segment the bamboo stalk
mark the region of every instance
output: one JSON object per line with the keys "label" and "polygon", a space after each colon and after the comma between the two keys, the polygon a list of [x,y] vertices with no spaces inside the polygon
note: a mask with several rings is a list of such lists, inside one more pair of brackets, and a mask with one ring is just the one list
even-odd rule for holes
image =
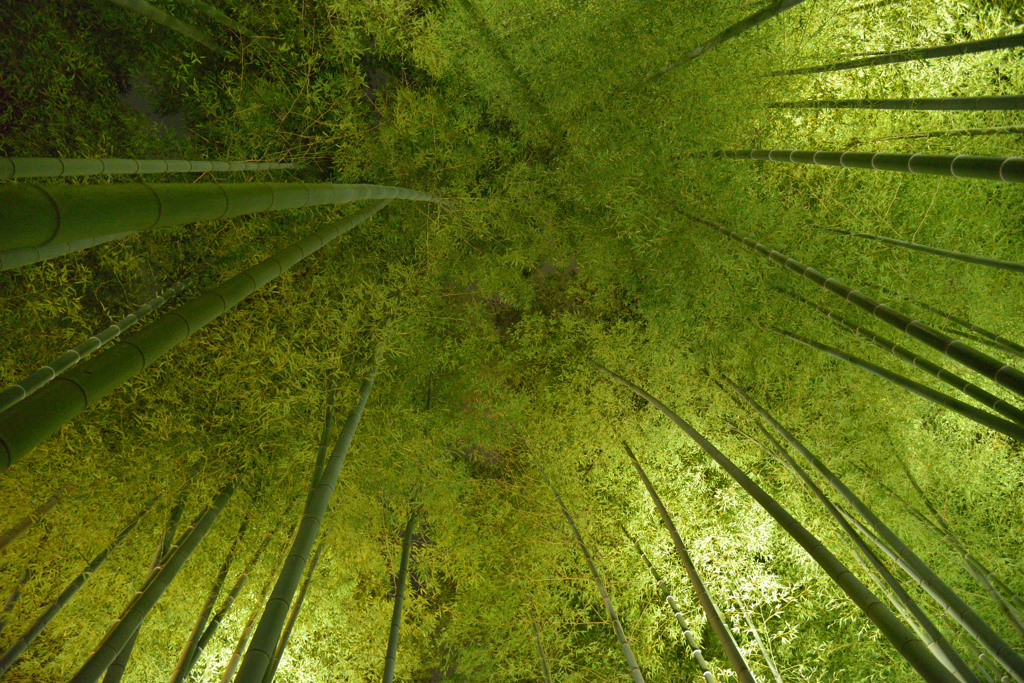
{"label": "bamboo stalk", "polygon": [[17,583],[0,609],[0,634],[2,634],[8,618],[21,596],[21,590],[28,581],[31,575],[30,567],[26,567],[22,572]]}
{"label": "bamboo stalk", "polygon": [[694,48],[682,58],[663,67],[646,78],[644,82],[648,82],[675,69],[688,64],[707,52],[721,44],[744,33],[800,4],[804,0],[778,0],[740,21],[733,24],[710,39]]}
{"label": "bamboo stalk", "polygon": [[121,184],[61,185],[45,185],[22,183],[0,185],[0,212],[7,216],[0,233],[0,251],[43,246],[105,236],[114,233],[132,233],[272,211],[348,203],[363,200],[404,199],[416,201],[437,201],[433,195],[397,187],[319,183],[218,183],[148,183],[134,182]]}
{"label": "bamboo stalk", "polygon": [[30,513],[0,534],[0,552],[4,549],[24,533],[36,523],[55,506],[63,500],[63,493],[57,492],[41,503]]}
{"label": "bamboo stalk", "polygon": [[50,605],[0,657],[0,678],[8,673],[21,655],[34,641],[93,574],[101,567],[108,557],[134,529],[142,518],[152,508],[155,498],[146,503],[143,507],[103,550],[98,553],[86,567],[64,590]]}
{"label": "bamboo stalk", "polygon": [[538,653],[542,668],[542,672],[544,683],[552,683],[550,672],[547,660],[546,653],[541,640],[539,631],[535,622],[531,621],[532,628]]}
{"label": "bamboo stalk", "polygon": [[951,137],[962,136],[976,136],[999,135],[1006,134],[1013,135],[1024,134],[1024,126],[1003,126],[1001,127],[990,127],[932,131],[871,139],[870,142],[889,141],[908,139],[929,138],[951,136]]}
{"label": "bamboo stalk", "polygon": [[846,236],[875,241],[946,258],[1016,272],[1024,272],[1024,263],[1010,261],[977,256],[888,237],[864,233],[847,231],[839,229],[815,226],[816,229]]}
{"label": "bamboo stalk", "polygon": [[998,334],[965,320],[942,311],[927,304],[917,302],[917,305],[923,309],[933,314],[944,318],[964,328],[985,338],[998,345],[999,348],[1010,354],[1020,358],[1024,358],[1024,347]]}
{"label": "bamboo stalk", "polygon": [[929,401],[963,416],[977,423],[990,428],[1008,437],[1024,441],[1024,425],[1002,419],[984,410],[979,409],[910,379],[835,348],[771,326],[774,332],[791,340],[822,352],[884,379]]}
{"label": "bamboo stalk", "polygon": [[877,54],[858,59],[821,65],[774,71],[767,75],[771,76],[783,76],[803,74],[815,74],[915,61],[922,61],[932,59],[1024,47],[1024,32],[1011,35],[939,46],[914,48]]}
{"label": "bamboo stalk", "polygon": [[931,155],[927,154],[784,150],[715,150],[710,153],[713,158],[745,159],[884,171],[998,181],[1010,183],[1024,183],[1024,157],[1000,157],[961,155]]}
{"label": "bamboo stalk", "polygon": [[[777,458],[812,494],[822,505],[852,544],[858,557],[866,560],[882,580],[902,607],[913,618],[907,622],[921,627],[918,635],[939,662],[958,680],[964,683],[978,683],[978,679],[945,637],[915,600],[909,595],[897,579],[871,549],[821,489],[797,463],[788,452],[763,426],[755,417],[755,425],[771,445]],[[731,388],[747,404],[754,409],[754,401],[745,391],[728,378],[724,378]]]}
{"label": "bamboo stalk", "polygon": [[91,159],[79,158],[5,157],[0,157],[0,180],[48,177],[83,177],[99,175],[146,175],[150,174],[228,172],[305,169],[309,167],[297,163],[171,160],[145,160],[110,158]]}
{"label": "bamboo stalk", "polygon": [[618,615],[616,611],[595,563],[575,523],[574,519],[562,500],[559,493],[538,461],[534,457],[533,462],[552,491],[579,547],[582,551],[610,619],[612,627],[624,655],[632,680],[636,683],[644,683],[644,678],[640,670],[634,654],[619,620]]}
{"label": "bamboo stalk", "polygon": [[815,537],[719,450],[689,424],[657,399],[630,381],[595,363],[595,367],[613,381],[625,387],[660,411],[681,429],[746,491],[800,545],[879,629],[889,642],[926,681],[952,681],[956,680],[938,661],[923,643],[912,634],[865,585],[861,582]]}
{"label": "bamboo stalk", "polygon": [[[752,398],[749,405],[766,421],[823,477],[842,498],[856,510],[885,542],[898,553],[900,560],[914,571],[921,579],[921,586],[932,596],[938,595],[948,607],[947,612],[969,633],[989,650],[1002,666],[1020,673],[1015,675],[1016,680],[1024,679],[1024,660],[1004,641],[951,589],[887,526],[833,473],[791,433]],[[842,513],[842,508],[837,505],[837,509]]]}
{"label": "bamboo stalk", "polygon": [[337,481],[368,399],[377,371],[375,364],[363,382],[359,394],[359,400],[349,415],[332,453],[325,465],[324,471],[310,504],[305,508],[296,536],[273,591],[242,661],[238,673],[238,680],[248,682],[262,681],[265,673],[270,665],[284,625],[286,615],[321,526]]}
{"label": "bamboo stalk", "polygon": [[740,683],[754,683],[754,677],[729,628],[725,623],[717,606],[707,590],[672,519],[648,477],[630,447],[623,441],[625,451],[648,493],[665,527],[668,531],[680,560],[707,618],[709,624],[716,635]]}
{"label": "bamboo stalk", "polygon": [[132,235],[131,231],[111,234],[98,237],[90,237],[70,242],[57,242],[39,247],[29,247],[4,251],[0,251],[0,271],[17,269],[23,266],[60,257]]}
{"label": "bamboo stalk", "polygon": [[272,683],[304,601],[310,583],[319,561],[323,545],[322,541],[318,546],[308,568],[306,575],[283,630],[272,661],[263,678],[263,683]]}
{"label": "bamboo stalk", "polygon": [[416,520],[415,510],[410,516],[403,535],[402,553],[399,572],[396,583],[396,591],[392,617],[386,653],[383,679],[383,683],[392,683],[397,660],[397,652],[402,616],[404,593],[407,577],[412,544],[412,538]]}
{"label": "bamboo stalk", "polygon": [[224,57],[234,57],[231,53],[218,46],[209,35],[192,26],[181,21],[164,11],[143,0],[108,0],[108,2],[133,12],[149,20],[158,25],[163,26],[182,35]]}
{"label": "bamboo stalk", "polygon": [[129,608],[126,615],[114,626],[96,651],[71,679],[72,683],[91,683],[98,680],[127,642],[137,631],[142,621],[151,610],[206,535],[230,498],[235,486],[229,482],[221,491],[172,554]]}
{"label": "bamboo stalk", "polygon": [[620,522],[620,527],[624,533],[633,543],[654,579],[657,586],[661,592],[666,603],[683,632],[684,638],[691,652],[692,657],[702,672],[702,677],[706,683],[718,683],[716,679],[704,657],[698,642],[679,606],[664,580],[635,538],[626,529]]}
{"label": "bamboo stalk", "polygon": [[866,109],[932,111],[1015,111],[1024,109],[1024,95],[1003,95],[995,96],[924,98],[906,98],[807,100],[771,103],[770,107],[780,109],[812,108],[817,109]]}
{"label": "bamboo stalk", "polygon": [[870,298],[861,293],[785,255],[749,238],[744,237],[715,223],[693,216],[690,218],[742,244],[747,248],[799,274],[863,310],[959,363],[992,380],[1020,396],[1024,397],[1024,373],[959,341]]}
{"label": "bamboo stalk", "polygon": [[68,351],[22,380],[0,391],[0,413],[32,394],[94,352],[115,339],[122,333],[133,326],[149,313],[159,308],[167,301],[192,284],[193,277],[179,282],[132,313]]}
{"label": "bamboo stalk", "polygon": [[0,471],[7,469],[63,425],[175,347],[187,337],[235,306],[268,282],[372,216],[387,204],[387,200],[380,200],[369,207],[325,227],[158,319],[126,340],[62,375],[17,405],[0,414]]}
{"label": "bamboo stalk", "polygon": [[953,387],[982,404],[1019,424],[1024,425],[1024,411],[938,365],[900,345],[875,333],[866,327],[858,325],[822,306],[797,295],[786,292],[785,295],[807,305],[851,332],[870,342],[941,381]]}
{"label": "bamboo stalk", "polygon": [[753,621],[739,593],[736,593],[735,599],[740,608],[741,612],[756,643],[763,656],[770,671],[776,683],[783,683],[781,676]]}

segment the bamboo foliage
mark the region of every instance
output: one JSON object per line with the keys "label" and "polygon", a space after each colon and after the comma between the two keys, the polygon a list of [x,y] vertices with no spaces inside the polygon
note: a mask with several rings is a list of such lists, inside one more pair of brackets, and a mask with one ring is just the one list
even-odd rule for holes
{"label": "bamboo foliage", "polygon": [[405,587],[407,578],[412,544],[413,531],[416,523],[416,512],[414,511],[410,516],[403,534],[402,553],[399,572],[396,581],[396,590],[385,660],[383,683],[392,683],[396,666],[399,635],[402,619],[402,613]]}
{"label": "bamboo foliage", "polygon": [[693,49],[681,59],[667,65],[656,71],[645,80],[649,81],[677,68],[686,65],[717,46],[750,30],[765,22],[798,5],[805,0],[778,0],[742,20],[733,24],[710,39]]}
{"label": "bamboo foliage", "polygon": [[337,481],[368,399],[377,371],[376,364],[362,383],[357,404],[350,413],[330,457],[325,464],[323,474],[309,503],[305,508],[298,530],[290,551],[240,666],[237,680],[248,682],[262,681],[264,675],[270,666],[282,631],[287,613],[318,534]]}
{"label": "bamboo foliage", "polygon": [[715,158],[742,159],[885,171],[998,181],[1009,183],[1024,183],[1024,158],[959,155],[944,155],[834,151],[774,150],[713,150],[710,155]]}
{"label": "bamboo foliage", "polygon": [[765,645],[740,595],[737,592],[735,599],[740,608],[742,614],[750,632],[762,654],[769,669],[776,683],[784,683],[772,657]]}
{"label": "bamboo foliage", "polygon": [[821,65],[773,71],[768,76],[783,76],[803,74],[816,74],[914,61],[920,61],[938,58],[1024,47],[1024,33],[939,46],[914,48],[875,54],[858,59]]}
{"label": "bamboo foliage", "polygon": [[594,363],[595,367],[612,381],[625,387],[660,411],[681,429],[731,477],[800,545],[879,629],[889,642],[926,681],[952,681],[956,680],[938,661],[923,643],[912,634],[900,620],[815,537],[719,450],[677,414],[644,390],[622,377]]}
{"label": "bamboo foliage", "polygon": [[135,13],[158,25],[165,27],[180,34],[222,56],[227,57],[234,57],[231,53],[218,46],[209,35],[192,26],[181,21],[164,11],[154,6],[145,0],[107,0],[113,4]]}
{"label": "bamboo foliage", "polygon": [[46,514],[63,500],[63,493],[57,492],[38,505],[32,512],[25,516],[9,528],[0,533],[0,551],[2,551],[41,519]]}
{"label": "bamboo foliage", "polygon": [[754,677],[730,630],[722,617],[719,609],[705,586],[671,517],[648,477],[631,449],[626,443],[622,442],[625,451],[648,492],[664,526],[668,531],[681,562],[709,623],[716,635],[740,683],[754,683]]}
{"label": "bamboo foliage", "polygon": [[717,683],[717,680],[705,659],[699,644],[669,587],[663,579],[636,539],[620,523],[620,527],[624,533],[633,543],[637,551],[655,580],[655,584],[661,592],[666,603],[683,632],[684,638],[695,662],[702,672],[702,676],[706,683]]}
{"label": "bamboo foliage", "polygon": [[161,307],[165,302],[178,294],[193,283],[193,277],[179,282],[132,313],[68,351],[22,380],[0,391],[0,412],[8,409],[36,391],[117,337],[151,312]]}
{"label": "bamboo foliage", "polygon": [[90,683],[99,679],[125,645],[137,631],[142,621],[151,610],[206,535],[234,492],[234,484],[230,483],[223,487],[210,506],[203,512],[160,568],[133,602],[122,619],[114,626],[94,653],[71,679],[72,683]]}
{"label": "bamboo foliage", "polygon": [[772,327],[773,331],[796,342],[817,350],[884,379],[923,398],[1009,437],[1024,441],[1024,425],[1002,419],[984,410],[980,409],[905,377],[833,347]]}
{"label": "bamboo foliage", "polygon": [[20,249],[101,237],[115,233],[132,233],[251,214],[370,200],[403,199],[418,201],[437,201],[433,195],[397,187],[316,183],[147,183],[134,182],[119,184],[82,185],[78,184],[48,185],[21,183],[0,185],[0,212],[7,217],[0,234],[0,250]]}
{"label": "bamboo foliage", "polygon": [[179,0],[177,1],[202,13],[217,23],[229,29],[249,38],[258,38],[253,32],[243,25],[236,21],[220,10],[207,3],[202,0]]}
{"label": "bamboo foliage", "polygon": [[560,495],[543,468],[535,458],[533,462],[552,491],[579,547],[582,552],[590,570],[601,597],[627,664],[632,680],[636,683],[644,683],[644,679],[613,604],[596,565],[575,523],[574,519],[562,500]]}
{"label": "bamboo foliage", "polygon": [[950,259],[958,260],[970,263],[1017,272],[1024,272],[1024,263],[1015,262],[978,256],[929,246],[883,236],[824,227],[815,227],[817,229],[850,237],[875,241]]}
{"label": "bamboo foliage", "polygon": [[[852,545],[856,556],[871,567],[884,584],[884,590],[891,593],[900,610],[907,613],[906,621],[914,627],[919,638],[950,673],[963,683],[977,683],[977,678],[960,656],[919,605],[906,591],[897,579],[871,549],[821,489],[772,435],[763,426],[755,417],[754,424],[772,446],[771,453],[801,482],[824,507],[832,519],[836,522]],[[748,405],[754,407],[753,401],[745,391],[726,377],[726,381],[736,394]]]}
{"label": "bamboo foliage", "polygon": [[386,205],[388,200],[379,200],[369,207],[330,224],[158,319],[120,344],[72,369],[7,411],[0,413],[0,470],[7,469],[63,425],[158,359],[196,331],[235,306],[262,286],[369,218]]}
{"label": "bamboo foliage", "polygon": [[718,224],[701,218],[689,216],[694,220],[740,243],[745,247],[799,274],[870,314],[959,363],[992,380],[1020,396],[1024,397],[1024,373],[955,339],[870,298],[858,291],[750,238],[745,237]]}
{"label": "bamboo foliage", "polygon": [[225,557],[215,577],[214,582],[209,591],[191,632],[184,646],[170,678],[171,683],[180,683],[187,679],[198,657],[198,646],[206,627],[236,553],[239,543],[244,536],[247,529],[249,519],[247,515],[243,520]]}
{"label": "bamboo foliage", "polygon": [[[940,603],[951,617],[984,647],[1007,671],[1016,671],[1015,680],[1024,679],[1024,660],[1001,638],[886,525],[828,468],[790,432],[753,399],[748,397],[748,404],[786,440],[806,461],[867,523],[899,560],[901,568],[913,570],[908,572],[922,588]],[[863,527],[844,514],[848,522],[863,532]],[[838,510],[843,514],[843,508],[836,504]]]}
{"label": "bamboo foliage", "polygon": [[75,158],[0,157],[0,180],[48,177],[81,177],[99,175],[139,175],[177,173],[201,173],[307,169],[304,165],[292,163],[173,160],[145,160],[110,158],[91,159]]}
{"label": "bamboo foliage", "polygon": [[304,580],[302,584],[283,630],[272,661],[263,678],[263,683],[272,683],[295,625],[311,581],[319,561],[323,545],[321,541],[310,563]]}
{"label": "bamboo foliage", "polygon": [[976,400],[980,403],[1019,424],[1024,425],[1024,411],[923,357],[922,357],[863,326],[858,325],[822,306],[794,294],[785,293],[785,295],[807,305],[854,334],[891,353],[895,356]]}
{"label": "bamboo foliage", "polygon": [[868,109],[891,110],[942,111],[1014,111],[1024,109],[1024,95],[1003,95],[995,96],[925,98],[903,98],[808,100],[771,103],[771,107],[781,109],[811,108],[816,109]]}
{"label": "bamboo foliage", "polygon": [[94,573],[101,567],[108,557],[134,529],[138,523],[153,506],[155,498],[146,504],[100,553],[98,553],[82,572],[78,575],[50,605],[0,657],[0,678],[9,672],[23,652],[30,647],[35,639],[74,596],[90,577]]}

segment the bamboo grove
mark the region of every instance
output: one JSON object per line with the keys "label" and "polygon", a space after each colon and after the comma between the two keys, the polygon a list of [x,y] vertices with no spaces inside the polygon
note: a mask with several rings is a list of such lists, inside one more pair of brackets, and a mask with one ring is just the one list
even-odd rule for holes
{"label": "bamboo grove", "polygon": [[923,681],[1024,683],[1024,334],[1019,279],[1024,271],[1024,8],[1005,0],[782,0],[767,3],[534,0],[312,0],[302,3],[187,0],[61,1],[1,8],[0,258],[0,679],[7,681],[375,681]]}

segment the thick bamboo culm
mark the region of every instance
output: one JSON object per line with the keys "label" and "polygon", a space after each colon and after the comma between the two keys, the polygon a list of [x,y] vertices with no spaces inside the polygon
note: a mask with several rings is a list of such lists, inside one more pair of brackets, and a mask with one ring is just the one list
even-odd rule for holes
{"label": "thick bamboo culm", "polygon": [[767,512],[813,559],[878,628],[881,633],[925,681],[942,681],[950,683],[957,681],[921,641],[836,557],[812,534],[775,500],[752,480],[718,449],[683,419],[653,396],[628,380],[595,363],[595,367],[612,381],[622,385],[660,411],[681,429]]}
{"label": "thick bamboo culm", "polygon": [[270,667],[284,627],[287,615],[321,527],[336,484],[369,397],[377,372],[375,364],[361,384],[358,401],[349,414],[330,457],[325,464],[323,474],[309,503],[305,506],[298,530],[282,569],[240,665],[237,676],[238,681],[258,683],[264,680],[264,675]]}
{"label": "thick bamboo culm", "polygon": [[854,232],[833,228],[814,226],[815,229],[846,236],[875,241],[950,259],[1016,272],[1024,272],[1024,263],[1015,262],[972,255],[888,237],[858,232]]}
{"label": "thick bamboo culm", "polygon": [[132,232],[122,232],[87,238],[70,242],[59,242],[51,243],[41,247],[29,247],[4,251],[0,251],[0,271],[9,270],[51,259],[60,257],[132,235]]}
{"label": "thick bamboo culm", "polygon": [[[913,570],[909,573],[914,576],[923,589],[939,601],[950,616],[980,643],[1008,670],[1021,672],[1016,680],[1024,683],[1024,660],[908,547],[890,528],[823,463],[765,409],[751,398],[748,404],[786,440],[836,492],[861,515],[871,528],[896,552],[903,563]],[[843,509],[836,506],[842,514]]]}
{"label": "thick bamboo culm", "polygon": [[1007,436],[1024,442],[1024,425],[1003,419],[917,382],[838,349],[777,328],[770,328],[775,332],[798,343],[810,347],[886,380],[923,398]]}
{"label": "thick bamboo culm", "polygon": [[172,30],[188,38],[222,56],[233,58],[232,54],[215,43],[212,37],[196,28],[183,22],[145,0],[107,0],[108,2],[133,12],[151,21],[156,24]]}
{"label": "thick bamboo culm", "polygon": [[957,325],[990,341],[1006,352],[1019,358],[1024,358],[1024,347],[1017,343],[985,328],[976,325],[958,317],[940,310],[927,304],[916,302],[919,307],[933,314],[944,318]]}
{"label": "thick bamboo culm", "polygon": [[383,683],[392,683],[394,676],[397,659],[397,654],[403,608],[405,587],[407,579],[412,545],[412,539],[416,521],[416,512],[414,511],[410,516],[403,534],[402,552],[399,571],[397,576],[392,618],[386,652]]}
{"label": "thick bamboo culm", "polygon": [[22,380],[0,391],[0,413],[19,402],[71,368],[79,362],[133,326],[142,318],[178,294],[192,283],[193,277],[179,282],[132,313],[68,351]]}
{"label": "thick bamboo culm", "polygon": [[268,282],[372,216],[387,204],[389,200],[380,200],[369,207],[330,224],[167,314],[106,351],[80,364],[0,415],[0,471],[8,468],[66,423],[126,381],[143,370],[198,330],[232,308]]}
{"label": "thick bamboo culm", "polygon": [[740,243],[745,247],[774,262],[795,272],[852,304],[957,362],[982,375],[1024,398],[1024,373],[964,343],[930,327],[870,298],[858,291],[750,238],[745,237],[714,222],[685,213],[690,218]]}
{"label": "thick bamboo culm", "polygon": [[277,170],[306,169],[304,165],[293,163],[171,160],[143,160],[112,158],[89,159],[79,158],[5,157],[0,157],[0,180],[48,177],[81,177],[97,175],[139,175],[177,173],[231,172]]}
{"label": "thick bamboo culm", "polygon": [[420,201],[436,201],[433,195],[397,187],[316,183],[133,183],[120,184],[80,185],[45,185],[22,183],[0,185],[0,214],[5,215],[5,222],[0,231],[0,250],[19,249],[100,237],[114,233],[137,232],[265,212],[347,203],[366,200],[401,199]]}
{"label": "thick bamboo culm", "polygon": [[775,150],[716,150],[709,153],[714,158],[743,159],[812,165],[942,176],[948,177],[1000,181],[1010,183],[1024,183],[1024,158],[962,155],[942,155],[837,151]]}
{"label": "thick bamboo culm", "polygon": [[586,561],[603,602],[614,632],[624,656],[632,679],[634,683],[646,683],[643,676],[614,606],[608,593],[596,564],[576,525],[575,521],[547,474],[536,458],[533,458],[534,463],[552,492]]}
{"label": "thick bamboo culm", "polygon": [[164,564],[135,600],[124,616],[107,635],[97,650],[71,679],[71,683],[90,683],[97,681],[127,642],[137,631],[142,621],[155,605],[213,525],[234,492],[234,484],[228,484],[221,490],[212,503],[202,514]]}
{"label": "thick bamboo culm", "polygon": [[671,517],[644,470],[630,447],[623,441],[622,446],[649,494],[660,517],[672,540],[677,553],[705,615],[740,683],[754,683],[755,679],[751,670],[737,644],[733,635],[722,617],[719,609],[705,586]]}
{"label": "thick bamboo culm", "polygon": [[774,71],[767,75],[772,76],[782,76],[804,74],[814,74],[869,67],[913,61],[917,61],[979,53],[1019,47],[1024,47],[1024,32],[1011,35],[940,46],[917,48],[875,54],[861,58],[827,64]]}
{"label": "thick bamboo culm", "polygon": [[263,677],[263,683],[272,683],[282,660],[296,622],[298,618],[311,582],[319,561],[323,547],[322,541],[311,560],[304,579],[282,632],[272,661]]}
{"label": "thick bamboo culm", "polygon": [[707,683],[719,683],[707,663],[699,644],[696,639],[676,600],[663,579],[636,539],[626,529],[620,522],[620,527],[625,535],[632,541],[638,553],[645,563],[673,616],[683,632],[684,638],[695,662],[702,672],[702,676]]}
{"label": "thick bamboo culm", "polygon": [[[920,625],[920,630],[915,629],[919,637],[946,668],[962,683],[978,683],[977,678],[953,647],[920,606],[906,591],[896,578],[847,521],[823,491],[772,435],[764,427],[756,416],[754,422],[758,429],[771,445],[773,455],[802,483],[823,506],[851,543],[859,559],[870,564],[883,582],[885,587],[912,618],[908,623]],[[746,392],[728,378],[724,378],[731,388],[748,405],[753,407],[753,401]]]}
{"label": "thick bamboo culm", "polygon": [[663,67],[647,77],[646,81],[650,81],[657,77],[691,62],[703,54],[723,43],[742,34],[800,4],[805,0],[778,0],[740,21],[733,24],[710,39],[693,49],[682,58]]}
{"label": "thick bamboo culm", "polygon": [[869,109],[892,110],[941,111],[1014,111],[1024,109],[1024,95],[924,98],[843,99],[829,100],[807,100],[771,103],[771,107],[781,109],[810,108],[819,109]]}
{"label": "thick bamboo culm", "polygon": [[921,356],[865,327],[854,323],[825,307],[788,292],[786,295],[804,303],[851,332],[887,351],[895,356],[974,399],[986,407],[996,411],[1010,420],[1024,425],[1024,411],[985,390]]}
{"label": "thick bamboo culm", "polygon": [[94,573],[101,567],[108,557],[135,528],[139,522],[153,506],[155,499],[147,502],[135,516],[65,589],[50,605],[0,657],[0,678],[10,671],[20,656],[63,608]]}

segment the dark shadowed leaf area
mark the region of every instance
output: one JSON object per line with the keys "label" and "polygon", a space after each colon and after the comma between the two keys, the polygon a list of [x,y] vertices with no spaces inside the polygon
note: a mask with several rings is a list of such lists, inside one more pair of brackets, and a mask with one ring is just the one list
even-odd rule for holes
{"label": "dark shadowed leaf area", "polygon": [[[0,679],[7,681],[529,683],[1024,681],[1024,273],[1024,110],[1024,5],[1014,0],[95,0],[0,3]],[[1001,102],[1000,107],[867,108],[878,101]]]}

